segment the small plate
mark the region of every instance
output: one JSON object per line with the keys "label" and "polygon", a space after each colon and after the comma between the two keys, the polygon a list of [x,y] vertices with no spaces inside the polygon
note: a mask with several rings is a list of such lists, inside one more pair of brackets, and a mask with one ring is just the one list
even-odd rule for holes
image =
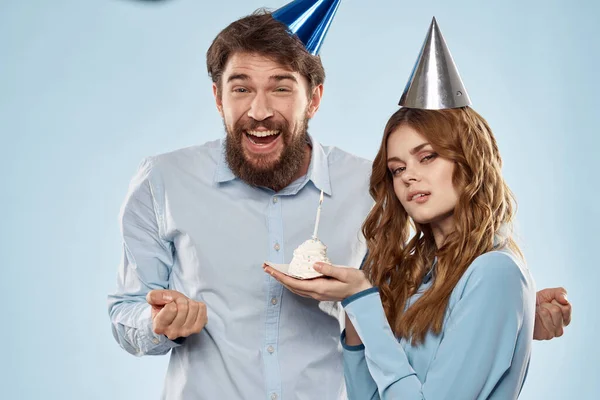
{"label": "small plate", "polygon": [[306,277],[302,277],[292,274],[288,273],[289,268],[289,264],[278,264],[270,262],[269,263],[268,261],[263,264],[269,266],[278,271],[288,276],[292,277],[296,279],[304,280],[313,279],[323,276],[323,275],[315,271],[314,276]]}

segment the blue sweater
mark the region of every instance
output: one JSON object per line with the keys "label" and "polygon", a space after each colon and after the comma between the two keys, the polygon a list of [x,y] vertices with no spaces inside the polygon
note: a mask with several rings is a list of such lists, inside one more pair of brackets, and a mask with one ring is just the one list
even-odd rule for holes
{"label": "blue sweater", "polygon": [[[404,338],[398,340],[388,324],[377,288],[373,288],[356,294],[341,302],[364,345],[348,346],[345,342],[345,330],[342,334],[345,376],[349,400],[387,399],[452,399],[456,400],[485,399],[517,399],[525,380],[530,359],[535,313],[535,286],[527,268],[508,251],[493,251],[480,256],[470,265],[453,290],[445,316],[442,330],[439,335],[428,333],[423,344],[413,346]],[[407,301],[408,308],[433,284],[425,279],[418,291]]]}

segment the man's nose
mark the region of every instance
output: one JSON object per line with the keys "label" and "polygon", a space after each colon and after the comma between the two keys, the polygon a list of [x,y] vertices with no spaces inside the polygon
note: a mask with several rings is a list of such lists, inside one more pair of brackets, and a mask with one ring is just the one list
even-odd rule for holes
{"label": "man's nose", "polygon": [[265,94],[257,93],[252,102],[249,110],[247,115],[251,118],[258,121],[262,121],[269,118],[273,116],[273,111],[269,102],[268,98]]}

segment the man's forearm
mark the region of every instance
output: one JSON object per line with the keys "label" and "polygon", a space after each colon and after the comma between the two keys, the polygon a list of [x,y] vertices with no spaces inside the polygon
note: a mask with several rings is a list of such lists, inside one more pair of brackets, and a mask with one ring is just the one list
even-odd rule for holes
{"label": "man's forearm", "polygon": [[120,346],[129,353],[137,356],[148,355],[162,355],[168,353],[170,349],[180,344],[170,340],[166,336],[155,334],[152,330],[152,323],[150,311],[150,306],[145,302],[117,302],[110,305],[110,315],[111,319],[113,336]]}

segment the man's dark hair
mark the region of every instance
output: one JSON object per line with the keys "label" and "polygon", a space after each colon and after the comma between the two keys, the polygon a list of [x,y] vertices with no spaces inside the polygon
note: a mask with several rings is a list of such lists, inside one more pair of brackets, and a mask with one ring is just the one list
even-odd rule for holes
{"label": "man's dark hair", "polygon": [[212,80],[217,86],[217,92],[220,97],[222,88],[222,75],[229,58],[236,53],[255,53],[267,57],[284,66],[306,77],[309,83],[309,95],[315,87],[323,83],[325,78],[325,72],[319,56],[314,56],[309,53],[300,39],[295,35],[291,34],[286,25],[273,18],[270,12],[260,8],[252,14],[233,22],[219,33],[207,51],[207,67],[208,73]]}

